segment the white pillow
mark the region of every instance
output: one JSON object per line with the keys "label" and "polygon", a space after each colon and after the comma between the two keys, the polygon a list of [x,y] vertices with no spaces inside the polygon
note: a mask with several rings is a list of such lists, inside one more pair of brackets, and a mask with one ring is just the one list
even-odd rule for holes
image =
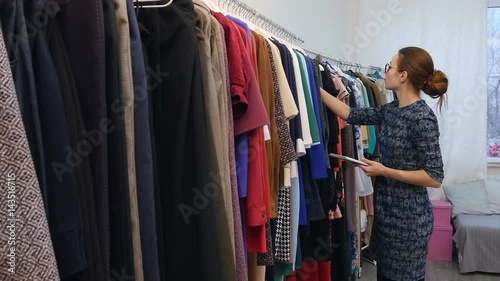
{"label": "white pillow", "polygon": [[488,215],[493,214],[489,206],[485,186],[485,180],[481,180],[467,183],[455,184],[450,184],[443,187],[447,198],[452,204],[452,218],[459,214]]}
{"label": "white pillow", "polygon": [[486,191],[488,199],[489,206],[493,214],[500,214],[500,175],[497,175],[493,176],[488,176],[488,178],[486,181]]}

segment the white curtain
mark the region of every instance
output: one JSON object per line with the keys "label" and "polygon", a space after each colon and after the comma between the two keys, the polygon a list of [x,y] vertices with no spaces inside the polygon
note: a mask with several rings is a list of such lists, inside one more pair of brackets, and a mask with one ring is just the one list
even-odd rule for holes
{"label": "white curtain", "polygon": [[[417,46],[426,49],[434,59],[435,67],[446,73],[449,79],[448,98],[448,106],[439,113],[435,110],[440,125],[442,154],[445,167],[445,184],[465,182],[486,178],[487,170],[486,147],[486,113],[487,109],[486,66],[486,56],[487,36],[486,31],[487,13],[487,0],[466,0],[462,1],[446,0],[435,1],[427,0],[420,1],[402,0],[358,0],[351,2],[350,10],[358,10],[357,20],[350,20],[351,37],[342,45],[343,54],[347,59],[365,64],[381,66],[390,61],[400,48],[408,46]],[[442,189],[429,189],[431,198],[436,199],[445,198]],[[436,110],[435,100],[425,99]]]}

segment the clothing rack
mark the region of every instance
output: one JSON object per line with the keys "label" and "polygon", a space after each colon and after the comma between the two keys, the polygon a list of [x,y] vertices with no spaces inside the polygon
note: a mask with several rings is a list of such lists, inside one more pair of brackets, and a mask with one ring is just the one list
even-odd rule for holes
{"label": "clothing rack", "polygon": [[304,48],[303,49],[309,56],[314,57],[319,56],[323,58],[324,60],[331,61],[337,64],[341,67],[348,67],[362,69],[366,69],[374,71],[382,71],[382,68],[375,66],[365,66],[361,64],[357,63],[350,62],[332,58],[332,57],[328,56],[316,51],[310,49]]}
{"label": "clothing rack", "polygon": [[217,5],[225,9],[229,10],[239,16],[249,21],[272,34],[282,38],[293,44],[300,45],[305,42],[302,38],[290,31],[286,29],[282,26],[259,12],[255,9],[251,7],[239,0],[217,0]]}
{"label": "clothing rack", "polygon": [[[276,22],[265,16],[255,9],[239,0],[217,0],[217,5],[232,12],[265,30],[293,44],[300,45],[304,44],[305,42],[302,38],[282,26]],[[337,64],[341,67],[348,67],[362,69],[366,69],[374,71],[382,71],[382,68],[374,66],[365,66],[358,63],[354,63],[333,58],[308,48],[302,48],[305,52],[307,54],[312,57],[320,56],[324,59],[331,61]],[[146,3],[153,2],[158,2],[155,0],[134,0],[134,4],[142,6]],[[146,7],[164,7],[169,5],[174,1],[170,0],[166,4],[149,6],[143,6]]]}
{"label": "clothing rack", "polygon": [[[294,33],[286,29],[282,26],[259,12],[253,8],[239,0],[217,0],[217,5],[232,12],[271,33],[286,40],[290,43],[298,45],[305,44],[304,40]],[[354,63],[333,58],[316,51],[306,48],[302,48],[306,53],[312,57],[316,57],[318,55],[327,60],[335,63],[342,67],[348,67],[362,69],[367,69],[373,71],[382,71],[382,68],[375,66],[365,66],[358,63]]]}

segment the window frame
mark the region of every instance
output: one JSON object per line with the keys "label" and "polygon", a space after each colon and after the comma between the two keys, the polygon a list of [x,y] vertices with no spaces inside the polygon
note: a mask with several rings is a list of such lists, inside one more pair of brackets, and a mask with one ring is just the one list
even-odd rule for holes
{"label": "window frame", "polygon": [[[489,157],[488,155],[487,159],[488,167],[500,167],[500,156],[499,158],[493,157]],[[488,7],[486,8],[500,8],[500,0],[488,0]]]}

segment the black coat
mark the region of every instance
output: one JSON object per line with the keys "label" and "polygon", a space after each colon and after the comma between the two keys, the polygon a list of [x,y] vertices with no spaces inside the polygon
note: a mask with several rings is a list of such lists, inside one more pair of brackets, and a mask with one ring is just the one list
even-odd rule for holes
{"label": "black coat", "polygon": [[[160,257],[164,258],[159,265],[164,269],[162,280],[237,280],[233,254],[228,250],[232,248],[229,229],[220,185],[215,195],[205,192],[215,184],[210,175],[217,162],[208,155],[214,149],[208,146],[205,119],[205,108],[203,104],[203,90],[200,61],[193,17],[193,3],[189,0],[178,0],[167,8],[153,9],[143,9],[139,11],[139,21],[143,26],[142,34],[148,68],[152,70],[156,77],[149,89],[152,106],[150,110],[153,121],[153,139],[157,165],[156,170],[159,194],[157,205],[160,209],[157,218],[160,225],[158,239]],[[196,198],[205,197],[207,201],[199,200],[195,203]],[[188,209],[194,213],[188,215]]]}
{"label": "black coat", "polygon": [[[109,235],[110,231],[108,193],[108,138],[106,90],[105,31],[104,26],[103,5],[101,0],[91,0],[89,1],[69,1],[65,4],[60,6],[61,10],[56,17],[65,47],[67,52],[82,113],[86,138],[91,144],[91,151],[88,155],[90,163],[99,242],[104,273],[109,279],[110,241]],[[98,275],[96,281],[106,277]]]}

